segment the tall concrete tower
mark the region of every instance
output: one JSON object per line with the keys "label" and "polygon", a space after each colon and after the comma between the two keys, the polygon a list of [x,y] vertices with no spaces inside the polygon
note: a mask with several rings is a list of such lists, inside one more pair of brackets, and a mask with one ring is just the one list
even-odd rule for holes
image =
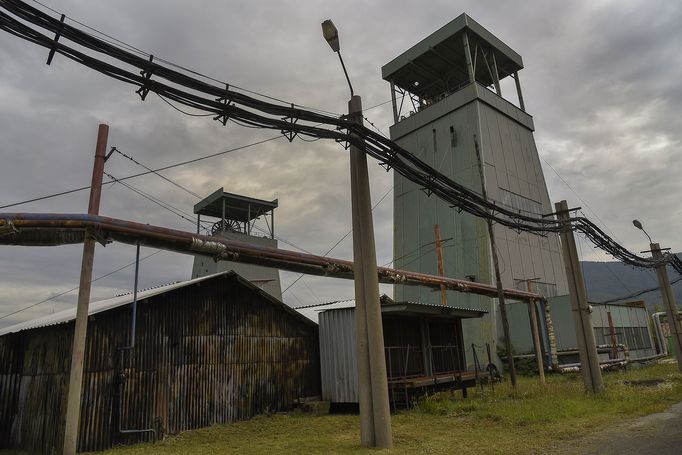
{"label": "tall concrete tower", "polygon": [[[225,192],[222,187],[202,200],[194,206],[194,212],[197,216],[197,234],[200,230],[203,216],[205,222],[207,217],[218,221],[213,221],[210,230],[211,235],[258,245],[277,248],[278,244],[274,232],[274,211],[278,206],[278,200],[267,201]],[[194,259],[192,278],[195,278],[233,269],[238,274],[278,299],[282,298],[281,284],[278,269],[227,261],[216,262],[211,257],[198,255]],[[256,226],[256,220],[260,220],[265,228]]]}
{"label": "tall concrete tower", "polygon": [[[450,178],[476,192],[482,192],[481,167],[488,197],[497,204],[535,216],[553,213],[533,136],[534,127],[533,118],[525,110],[518,73],[523,67],[522,57],[466,14],[462,14],[382,67],[382,77],[390,83],[395,124],[390,128],[391,139]],[[433,226],[440,225],[444,272],[446,276],[488,283],[494,283],[490,243],[485,221],[453,208],[435,196],[428,196],[420,187],[396,173],[394,193],[394,255],[395,267],[432,274],[439,273]],[[567,294],[567,286],[558,237],[519,233],[499,225],[494,225],[503,286],[526,289],[526,280],[535,279],[535,288],[547,296]],[[448,292],[446,304],[489,310],[483,321],[468,321],[464,330],[465,346],[490,342],[493,346],[502,334],[496,299]],[[395,299],[439,304],[442,294],[423,288],[395,285]],[[508,77],[514,80],[511,99],[502,90],[501,81]]]}

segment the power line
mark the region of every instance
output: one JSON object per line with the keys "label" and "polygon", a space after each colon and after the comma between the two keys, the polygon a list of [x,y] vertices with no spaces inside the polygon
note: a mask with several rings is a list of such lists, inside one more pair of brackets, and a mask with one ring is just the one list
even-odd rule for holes
{"label": "power line", "polygon": [[[74,193],[88,189],[90,189],[90,186],[85,186],[83,187],[77,188],[47,195],[38,197],[31,199],[18,202],[1,206],[0,205],[0,209],[2,209],[16,206],[33,202],[36,202],[60,196]],[[114,183],[112,182],[107,182],[103,184]]]}
{"label": "power line", "polygon": [[113,150],[122,156],[128,159],[134,163],[153,173],[164,180],[179,188],[197,198],[201,199],[201,196],[178,183],[170,179],[156,171],[143,164],[139,161],[114,147]]}
{"label": "power line", "polygon": [[[432,245],[435,245],[435,241],[429,242],[419,246],[411,251],[396,258],[391,259],[390,261],[382,265],[382,267],[386,267],[395,262],[409,257],[420,252],[422,248]],[[444,244],[450,241],[454,241],[454,238],[449,238],[447,239],[442,239],[440,244]],[[434,251],[434,248],[428,252],[421,255],[417,259],[422,257],[432,251]],[[404,267],[407,265],[413,263],[411,262],[400,266]]]}
{"label": "power line", "polygon": [[392,99],[389,99],[389,100],[379,103],[370,107],[364,109],[363,111],[366,112],[386,104],[392,101]]}
{"label": "power line", "polygon": [[[656,286],[638,291],[625,296],[611,299],[600,302],[596,302],[602,304],[607,304],[616,302],[624,300],[628,300],[633,298],[638,297],[647,293],[655,291],[660,291],[660,287]],[[671,286],[681,281],[682,281],[682,277],[679,277],[669,283]]]}
{"label": "power line", "polygon": [[[154,58],[159,61],[186,72],[226,86],[228,85],[241,91],[279,102],[331,115],[340,116],[341,114],[330,111],[289,102],[275,97],[251,90],[232,84],[228,84],[227,82],[178,64],[166,59],[158,57]],[[64,14],[65,18],[102,36],[107,38],[106,42],[110,44],[119,44],[134,52],[147,58],[151,56],[152,54],[136,47],[102,31],[77,20],[70,16]],[[56,14],[61,15],[62,13],[37,0],[31,0],[31,1]],[[185,113],[165,100],[161,98],[174,108]],[[203,114],[195,116],[205,116]],[[186,115],[195,115],[188,113]]]}
{"label": "power line", "polygon": [[[133,46],[118,39],[99,30],[92,27],[69,16],[64,14],[65,18],[90,30],[94,32],[111,40],[110,43],[114,42],[122,45],[129,49],[142,55],[149,58],[149,54]],[[57,14],[61,15],[62,13],[37,0],[30,0],[33,2],[40,5],[46,9]]]}
{"label": "power line", "polygon": [[[65,295],[69,293],[79,289],[79,286],[77,286],[68,290],[55,295],[12,312],[0,316],[0,320],[32,308]],[[100,276],[90,281],[92,283],[104,278],[108,277],[125,269],[132,266],[137,262],[134,261],[110,272]],[[140,258],[140,262],[153,256],[161,252],[163,250],[158,250],[142,258]]]}
{"label": "power line", "polygon": [[[195,222],[191,219],[192,215],[166,202],[139,189],[116,178],[108,173],[104,173],[116,183],[120,183],[132,191],[145,198],[194,225]],[[201,200],[201,196],[189,189],[149,168],[132,157],[114,148],[116,152],[129,159],[135,163],[155,174],[191,195]],[[273,235],[276,239],[301,251],[311,254],[309,251],[278,235]],[[265,230],[255,224],[253,228],[263,233],[268,234]]]}
{"label": "power line", "polygon": [[[609,262],[610,261],[603,261],[604,264],[608,272],[620,283],[624,290],[628,292],[632,292],[631,290],[621,279],[611,268]],[[600,250],[596,250],[600,255],[601,257],[601,252],[598,251]],[[584,272],[584,264],[583,266],[583,274]]]}
{"label": "power line", "polygon": [[214,115],[210,113],[194,113],[188,112],[176,106],[161,95],[157,93],[157,96],[168,105],[172,108],[179,112],[188,116],[197,117],[208,117]]}
{"label": "power line", "polygon": [[[115,181],[119,182],[151,174],[186,165],[212,158],[258,145],[279,139],[282,139],[282,136],[275,136],[273,137],[230,149],[193,159],[162,167],[144,172],[134,174],[119,178]],[[56,193],[46,195],[27,200],[4,205],[0,207],[2,209],[39,201],[90,189],[90,185],[81,187]],[[102,185],[107,185],[115,183],[114,179],[102,183]]]}
{"label": "power line", "polygon": [[[58,42],[6,16],[3,17],[2,29],[66,56],[102,73],[139,87],[137,92],[143,100],[150,91],[160,94],[191,107],[217,114],[214,118],[223,121],[238,118],[247,125],[280,130],[290,141],[297,136],[321,137],[354,144],[406,177],[419,184],[432,193],[477,216],[493,218],[498,222],[511,227],[517,224],[522,228],[536,231],[559,230],[554,221],[521,216],[507,210],[496,210],[481,205],[490,204],[432,168],[389,140],[345,118],[338,119],[291,107],[265,103],[235,92],[210,85],[164,67],[154,62],[145,60],[124,50],[103,42],[38,11],[19,1],[9,1],[13,6],[5,8],[26,21],[55,32],[59,31],[64,40]],[[141,70],[141,75],[121,69],[62,44],[67,38],[91,50],[102,53]],[[156,79],[151,79],[152,74],[186,88],[215,97],[210,99],[169,86]],[[308,120],[337,127],[332,130],[305,125]],[[252,111],[246,111],[240,105],[275,117],[267,117]],[[533,223],[537,225],[520,225],[515,219]],[[509,220],[502,218],[499,214],[513,218]]]}
{"label": "power line", "polygon": [[[238,118],[248,125],[280,130],[290,140],[299,135],[332,139],[356,145],[391,168],[419,184],[432,193],[477,216],[494,217],[497,222],[512,227],[515,222],[501,218],[499,214],[538,225],[520,225],[520,228],[537,231],[559,230],[554,221],[528,217],[522,217],[507,210],[493,210],[483,207],[487,202],[469,192],[466,188],[441,174],[389,140],[347,119],[334,118],[291,107],[265,103],[241,94],[210,85],[174,71],[91,37],[40,12],[19,1],[9,1],[14,6],[7,8],[23,19],[54,32],[61,31],[61,36],[89,49],[106,54],[122,62],[142,70],[142,76],[111,65],[75,50],[30,28],[8,17],[3,17],[2,29],[55,51],[107,75],[139,87],[137,92],[144,99],[150,90],[191,107],[214,113],[217,119]],[[153,74],[179,85],[217,98],[209,99],[166,85],[155,79],[150,79]],[[336,127],[335,131],[306,125],[307,120]],[[277,118],[265,117],[252,111],[243,110],[239,105],[259,111]]]}
{"label": "power line", "polygon": [[[136,93],[144,100],[149,92],[157,93],[177,103],[213,114],[215,119],[224,123],[229,119],[236,120],[247,126],[278,130],[290,141],[297,137],[332,139],[347,146],[353,145],[380,162],[387,170],[391,169],[422,187],[428,195],[434,195],[463,211],[514,230],[543,234],[561,232],[566,228],[554,218],[525,215],[491,202],[437,170],[387,138],[344,116],[339,118],[289,105],[269,103],[232,90],[229,85],[219,87],[164,66],[154,61],[152,56],[145,59],[122,48],[94,37],[18,0],[5,0],[1,5],[20,20],[0,13],[0,29],[57,53],[110,77],[137,87]],[[567,224],[570,229],[581,232],[595,245],[623,262],[637,267],[652,268],[663,262],[669,263],[682,275],[682,261],[666,256],[661,261],[643,257],[629,251],[586,217],[570,217]],[[64,41],[69,41],[90,51],[107,56],[121,64],[135,68],[131,71],[70,47]],[[28,23],[48,31],[50,36],[33,29]],[[310,124],[323,124],[330,128],[322,128]],[[61,41],[52,37],[59,33]]]}
{"label": "power line", "polygon": [[137,194],[147,199],[165,209],[194,225],[195,223],[193,219],[186,217],[191,215],[145,192],[125,182],[121,182],[121,181],[110,174],[106,172],[103,173],[117,183],[119,183]]}
{"label": "power line", "polygon": [[[156,197],[142,191],[136,188],[131,185],[127,185],[109,174],[105,172],[105,174],[117,182],[119,182],[133,191],[146,198],[186,220],[187,220],[194,224],[194,221],[182,215],[183,214],[189,217],[194,216]],[[162,175],[146,166],[134,158],[114,148],[118,153],[144,168],[147,169],[173,185],[193,196],[199,199],[203,198],[195,192],[180,184]],[[311,254],[309,251],[278,235],[274,235],[275,238],[301,251]],[[263,233],[270,234],[259,226],[253,225],[254,229],[258,230]]]}
{"label": "power line", "polygon": [[[353,232],[352,228],[347,232],[326,251],[322,256],[325,257],[329,254],[344,240]],[[394,188],[392,185],[384,194],[374,205],[371,210],[373,211],[390,193]],[[304,274],[300,274],[289,286],[286,287],[282,293],[282,296],[286,292],[292,287],[300,280],[303,278]]]}

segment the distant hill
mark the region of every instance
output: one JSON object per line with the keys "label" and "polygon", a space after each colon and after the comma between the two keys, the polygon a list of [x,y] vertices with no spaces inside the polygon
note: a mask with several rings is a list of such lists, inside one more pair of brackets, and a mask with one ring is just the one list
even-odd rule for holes
{"label": "distant hill", "polygon": [[[655,271],[634,268],[618,262],[601,262],[583,261],[582,265],[589,301],[596,302],[622,297],[635,292],[649,288],[658,287],[658,283]],[[660,292],[657,290],[628,300],[644,300],[651,311],[656,305],[662,312],[662,301]],[[672,286],[678,304],[682,304],[682,281]],[[675,271],[669,268],[668,273],[671,282],[680,276]]]}

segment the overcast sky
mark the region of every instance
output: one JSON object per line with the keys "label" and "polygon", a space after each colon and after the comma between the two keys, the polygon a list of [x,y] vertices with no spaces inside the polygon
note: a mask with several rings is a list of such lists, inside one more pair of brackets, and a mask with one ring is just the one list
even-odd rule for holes
{"label": "overcast sky", "polygon": [[[365,109],[389,100],[389,85],[380,78],[380,67],[464,11],[522,55],[526,67],[520,73],[527,111],[534,116],[537,143],[552,201],[567,199],[570,206],[582,206],[587,215],[633,251],[646,250],[647,240],[630,222],[639,217],[655,240],[677,251],[682,249],[678,225],[682,221],[680,144],[682,137],[682,53],[682,4],[670,1],[405,1],[107,1],[45,0],[50,7],[150,53],[238,86],[299,104],[344,113],[349,93],[338,60],[321,36],[320,21],[332,17],[340,32],[342,51],[356,91],[362,95]],[[151,93],[143,103],[130,87],[58,56],[46,67],[47,50],[0,32],[0,206],[89,184],[98,123],[110,124],[109,144],[155,168],[274,137],[278,133],[218,124],[209,118],[184,117]],[[265,199],[279,198],[276,228],[282,247],[322,254],[350,230],[348,154],[336,143],[278,140],[166,172],[168,177],[204,196],[222,186],[227,191]],[[48,248],[0,247],[0,316],[78,286],[81,245]],[[192,224],[164,210],[119,184],[104,189],[100,214],[190,231]],[[370,160],[372,195],[375,202],[389,192],[374,212],[379,265],[390,262],[392,253],[392,176]],[[306,276],[284,295],[292,306],[353,297],[352,282]],[[162,251],[141,263],[142,288],[189,278],[192,258]],[[198,199],[157,177],[147,176],[129,183],[189,213]],[[86,212],[87,192],[2,210],[33,212]],[[95,277],[105,274],[134,261],[134,247],[114,244],[96,250]],[[93,298],[103,298],[132,289],[132,267],[94,283]],[[1,321],[0,327],[63,309],[75,304],[75,291]],[[392,120],[390,103],[366,111],[366,116],[386,135]],[[117,177],[139,172],[141,168],[117,154],[107,164],[107,171]],[[351,259],[350,235],[330,255]],[[584,243],[582,251],[586,259],[608,260]],[[283,288],[298,275],[282,273]],[[156,250],[143,248],[143,257]]]}

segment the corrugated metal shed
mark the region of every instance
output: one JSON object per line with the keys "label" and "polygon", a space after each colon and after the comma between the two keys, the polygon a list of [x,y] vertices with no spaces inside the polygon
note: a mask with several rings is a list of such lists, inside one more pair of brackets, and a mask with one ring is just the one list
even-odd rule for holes
{"label": "corrugated metal shed", "polygon": [[[94,304],[89,321],[78,447],[79,451],[103,450],[115,444],[150,440],[151,433],[120,434],[119,429],[153,429],[157,437],[190,429],[247,418],[264,411],[289,410],[298,397],[320,395],[319,343],[316,325],[290,308],[235,274],[228,272],[141,293],[138,308],[138,330],[135,350],[121,350],[130,336],[130,296],[123,296]],[[13,328],[0,337],[0,448],[18,448],[32,452],[52,453],[61,449],[73,330],[72,314],[64,313]]]}
{"label": "corrugated metal shed", "polygon": [[[591,303],[591,318],[597,344],[611,344],[608,315],[610,311],[618,342],[628,346],[631,359],[643,358],[655,355],[655,349],[649,323],[649,316],[646,307],[640,304],[611,304]],[[574,322],[569,295],[549,298],[552,320],[559,350],[573,350],[578,348],[575,332]],[[513,343],[518,353],[530,352],[532,348],[530,341],[523,342],[527,338],[518,335],[518,329],[513,331]],[[514,321],[519,321],[528,326],[528,317],[525,309],[526,305],[519,305],[519,311]]]}
{"label": "corrugated metal shed", "polygon": [[358,403],[358,373],[357,369],[355,307],[350,308],[343,308],[320,312],[319,316],[322,398],[337,403]]}
{"label": "corrugated metal shed", "polygon": [[[336,403],[358,403],[358,376],[357,369],[355,307],[353,299],[310,307],[305,310],[318,309],[319,327],[322,397],[326,400]],[[486,311],[410,302],[393,302],[384,296],[382,307],[382,316],[398,315],[404,318],[408,318],[418,323],[420,316],[424,316],[445,319],[475,318],[483,316]]]}

